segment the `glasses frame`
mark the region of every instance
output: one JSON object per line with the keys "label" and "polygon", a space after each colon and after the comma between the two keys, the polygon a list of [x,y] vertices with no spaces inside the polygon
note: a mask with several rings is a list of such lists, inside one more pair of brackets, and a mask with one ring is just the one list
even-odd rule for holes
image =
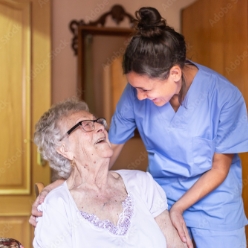
{"label": "glasses frame", "polygon": [[[99,118],[98,118],[94,120],[84,120],[80,121],[71,128],[61,137],[60,141],[61,141],[67,136],[68,136],[75,130],[76,130],[80,125],[85,132],[90,132],[95,130],[95,123],[97,123],[104,126],[105,129],[107,129],[107,122],[105,118],[101,117]],[[89,131],[85,130],[82,124],[84,122],[86,122],[87,121],[93,122],[93,129]],[[106,123],[106,125],[102,124],[97,121],[102,120]]]}

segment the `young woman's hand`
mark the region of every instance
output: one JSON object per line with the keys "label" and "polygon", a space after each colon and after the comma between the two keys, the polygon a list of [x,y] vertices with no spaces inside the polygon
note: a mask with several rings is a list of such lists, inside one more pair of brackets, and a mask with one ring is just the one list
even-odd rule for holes
{"label": "young woman's hand", "polygon": [[32,206],[30,220],[29,218],[29,222],[32,226],[36,227],[36,219],[37,217],[41,217],[42,216],[42,212],[40,211],[38,211],[38,206],[42,203],[43,203],[45,198],[49,192],[50,191],[46,189],[45,187],[36,199]]}
{"label": "young woman's hand", "polygon": [[170,210],[170,218],[173,225],[176,229],[182,241],[187,244],[188,248],[192,248],[194,247],[191,239],[189,235],[188,230],[186,226],[185,222],[183,218],[183,212],[176,208],[177,207],[172,206],[172,207]]}
{"label": "young woman's hand", "polygon": [[42,203],[43,203],[45,198],[50,191],[59,186],[66,180],[62,179],[59,179],[54,182],[50,184],[44,188],[36,199],[32,206],[30,220],[29,218],[29,223],[33,226],[35,227],[36,225],[36,218],[42,216],[42,212],[38,211],[38,206]]}
{"label": "young woman's hand", "polygon": [[192,248],[186,244],[188,243],[182,241],[178,234],[177,230],[176,229],[173,225],[170,218],[170,215],[167,209],[160,214],[160,215],[155,218],[155,220],[163,233],[166,239],[166,243],[168,248]]}

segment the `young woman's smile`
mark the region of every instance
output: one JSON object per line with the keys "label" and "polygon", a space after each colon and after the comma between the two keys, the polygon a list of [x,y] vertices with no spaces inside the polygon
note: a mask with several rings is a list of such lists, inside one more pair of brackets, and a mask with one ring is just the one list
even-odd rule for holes
{"label": "young woman's smile", "polygon": [[141,75],[136,73],[132,71],[132,72],[128,73],[127,75],[127,79],[130,85],[132,85],[137,91],[137,97],[139,100],[143,100],[147,99],[152,101],[155,105],[160,106],[162,106],[170,101],[172,97],[180,91],[180,88],[181,84],[179,82],[175,82],[173,79],[174,76],[170,74],[168,78],[166,79],[155,78],[151,78],[146,75]]}

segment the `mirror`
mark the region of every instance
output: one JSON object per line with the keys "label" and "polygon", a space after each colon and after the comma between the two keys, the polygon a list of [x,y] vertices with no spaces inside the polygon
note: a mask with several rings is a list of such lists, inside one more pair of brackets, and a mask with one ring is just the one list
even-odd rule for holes
{"label": "mirror", "polygon": [[[98,117],[102,116],[106,118],[109,124],[115,109],[115,107],[127,82],[122,72],[121,62],[124,51],[129,39],[133,32],[133,19],[132,15],[128,14],[121,5],[114,5],[110,11],[105,13],[95,21],[87,24],[82,20],[78,22],[74,20],[70,22],[70,28],[74,36],[72,42],[72,48],[75,54],[78,58],[77,82],[78,88],[78,96],[88,104],[91,112],[93,112]],[[108,20],[110,17],[118,26],[106,27],[105,24]],[[126,22],[128,27],[120,27],[120,22]]]}

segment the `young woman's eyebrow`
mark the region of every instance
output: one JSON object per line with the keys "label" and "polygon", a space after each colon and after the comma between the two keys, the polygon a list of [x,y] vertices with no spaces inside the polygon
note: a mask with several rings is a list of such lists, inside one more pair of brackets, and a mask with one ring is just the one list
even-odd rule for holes
{"label": "young woman's eyebrow", "polygon": [[145,89],[141,87],[136,87],[134,88],[144,90],[148,90],[150,89]]}

